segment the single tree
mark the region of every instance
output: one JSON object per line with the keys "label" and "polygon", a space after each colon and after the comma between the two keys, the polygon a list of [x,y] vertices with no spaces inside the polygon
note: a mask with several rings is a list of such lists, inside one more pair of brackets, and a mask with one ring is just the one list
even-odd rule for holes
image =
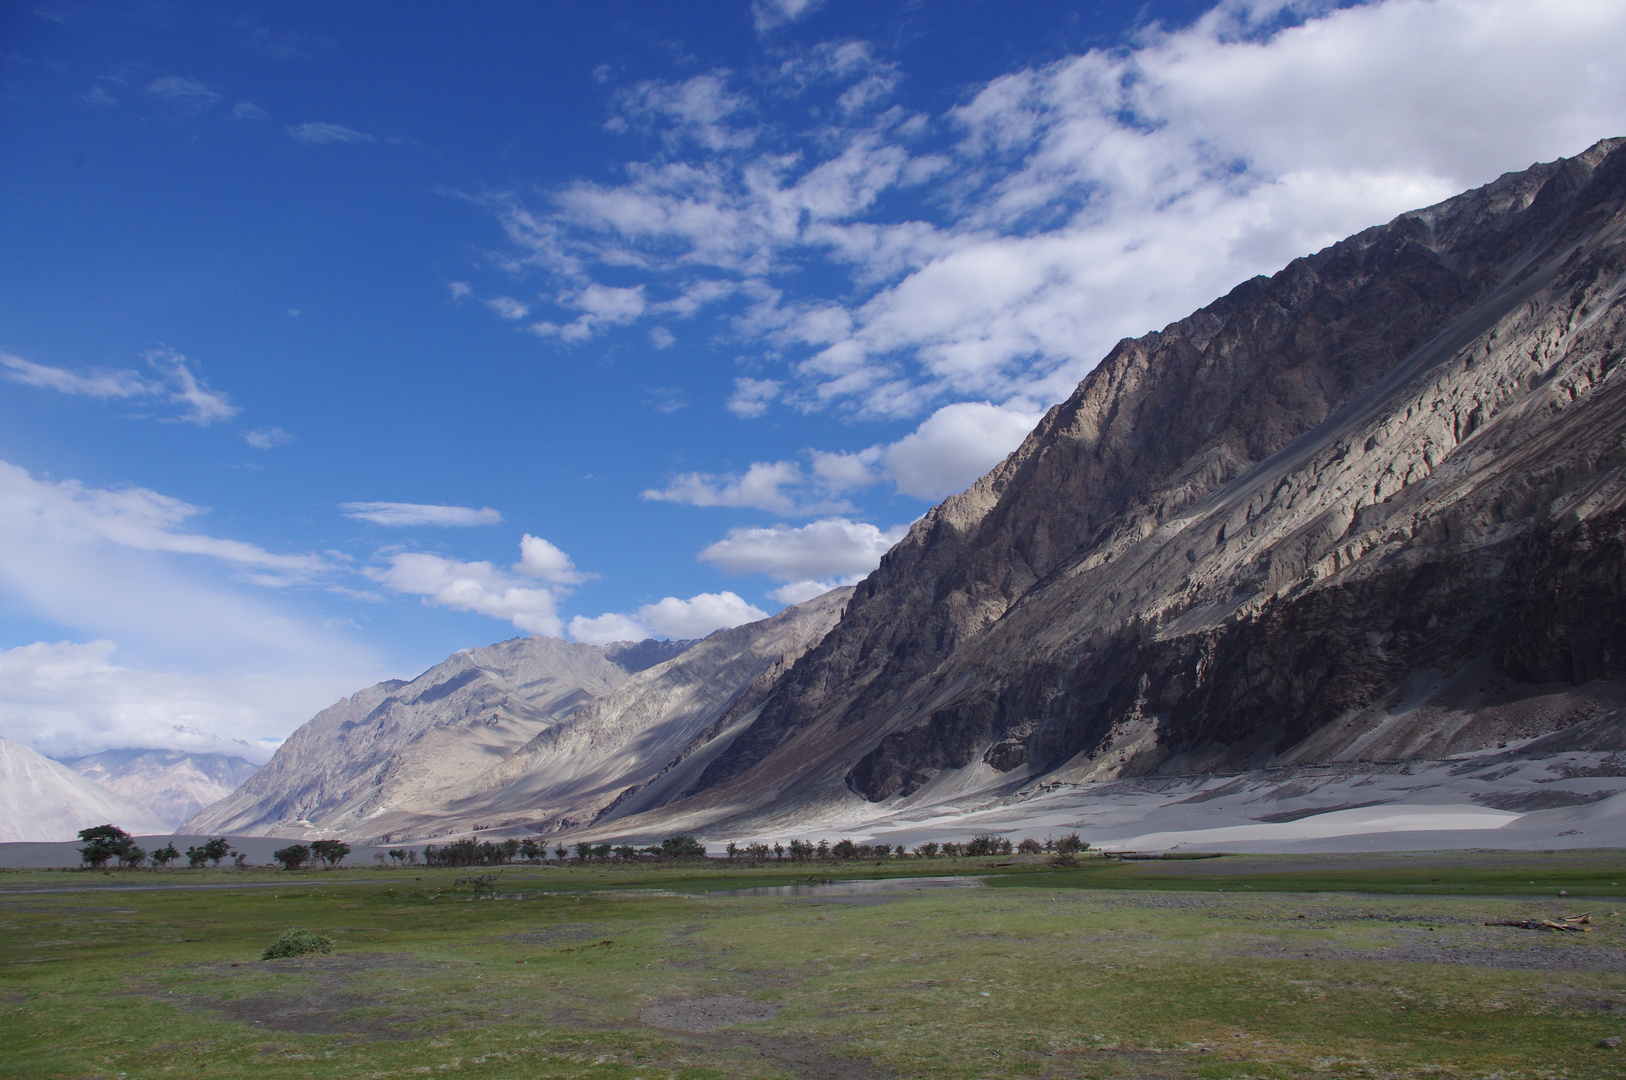
{"label": "single tree", "polygon": [[624,843],[614,848],[614,854],[624,862],[628,862],[636,860],[639,854],[638,850],[635,846]]}
{"label": "single tree", "polygon": [[273,852],[273,859],[280,864],[287,871],[298,871],[311,857],[311,850],[308,846],[301,844],[293,844]]}
{"label": "single tree", "polygon": [[593,852],[592,845],[584,841],[580,841],[575,844],[575,854],[578,862],[585,863],[591,859]]}
{"label": "single tree", "polygon": [[830,850],[830,854],[837,860],[851,860],[859,857],[858,847],[851,839],[841,839]]}
{"label": "single tree", "polygon": [[152,852],[149,857],[155,867],[164,868],[172,861],[180,857],[180,853],[171,842]]}
{"label": "single tree", "polygon": [[122,853],[134,843],[130,834],[110,823],[81,830],[77,833],[84,846],[78,848],[84,863],[98,869],[105,869],[107,862],[112,859],[120,858]]}
{"label": "single tree", "polygon": [[545,857],[546,851],[534,838],[528,837],[520,843],[520,855],[529,862],[533,862],[540,858]]}
{"label": "single tree", "polygon": [[939,844],[935,842],[928,842],[916,847],[915,852],[918,855],[925,858],[936,858],[939,853]]}
{"label": "single tree", "polygon": [[1038,854],[1042,849],[1040,844],[1032,838],[1023,838],[1016,847],[1017,851],[1024,854]]}
{"label": "single tree", "polygon": [[554,854],[558,862],[564,863],[568,857],[570,851],[565,845],[561,844],[554,848]]}
{"label": "single tree", "polygon": [[705,847],[692,837],[683,835],[677,835],[663,840],[660,845],[662,854],[669,858],[690,858],[703,857],[707,854]]}
{"label": "single tree", "polygon": [[137,868],[147,857],[147,852],[132,841],[123,847],[118,853],[117,857],[120,865],[126,868]]}
{"label": "single tree", "polygon": [[334,840],[318,840],[312,842],[310,846],[310,854],[323,862],[326,868],[331,869],[337,866],[351,851],[350,846],[342,841]]}
{"label": "single tree", "polygon": [[232,853],[231,843],[223,837],[210,839],[201,845],[188,848],[186,854],[191,868],[199,868],[206,862],[211,862],[217,867],[222,860]]}
{"label": "single tree", "polygon": [[1073,833],[1056,840],[1055,850],[1061,854],[1075,854],[1089,849],[1089,844],[1081,840],[1077,833]]}

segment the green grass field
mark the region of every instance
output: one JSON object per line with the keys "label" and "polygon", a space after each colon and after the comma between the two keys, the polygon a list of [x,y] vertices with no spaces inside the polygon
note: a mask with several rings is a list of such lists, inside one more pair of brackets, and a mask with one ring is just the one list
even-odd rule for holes
{"label": "green grass field", "polygon": [[[1626,856],[1605,853],[1320,858],[1241,856],[1173,863],[1085,859],[1078,868],[947,860],[762,868],[508,868],[494,900],[451,889],[461,870],[6,872],[0,878],[0,1077],[794,1077],[1618,1077],[1626,1075],[1626,1049],[1601,1048],[1599,1040],[1626,1033],[1626,932],[1621,915]],[[841,880],[916,875],[977,877],[987,884],[949,889],[922,882],[869,894],[707,895],[711,892],[804,883],[810,875]],[[332,955],[260,962],[264,946],[291,926],[332,937]],[[1483,925],[1488,920],[1574,914],[1591,911],[1593,932],[1561,934]]]}

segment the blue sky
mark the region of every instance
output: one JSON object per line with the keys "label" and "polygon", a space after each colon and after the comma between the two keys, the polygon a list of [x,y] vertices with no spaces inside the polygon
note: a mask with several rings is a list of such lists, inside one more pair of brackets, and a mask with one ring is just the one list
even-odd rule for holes
{"label": "blue sky", "polygon": [[1122,337],[1156,328],[1296,255],[1498,175],[1626,131],[1621,65],[1626,13],[1602,0],[1386,0],[1370,3],[858,3],[766,0],[684,5],[40,3],[0,9],[0,16],[0,710],[0,732],[59,755],[125,745],[271,744],[333,699],[386,676],[411,676],[456,650],[530,631],[584,640],[701,635],[862,576],[925,508],[984,473]]}

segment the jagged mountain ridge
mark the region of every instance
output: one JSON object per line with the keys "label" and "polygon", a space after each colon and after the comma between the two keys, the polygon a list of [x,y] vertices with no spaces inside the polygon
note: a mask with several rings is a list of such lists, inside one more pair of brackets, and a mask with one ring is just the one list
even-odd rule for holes
{"label": "jagged mountain ridge", "polygon": [[679,654],[694,642],[623,642],[601,647],[530,636],[461,652],[409,682],[390,679],[330,706],[296,731],[257,774],[230,796],[200,812],[180,827],[185,832],[248,835],[296,834],[313,826],[349,835],[364,828],[365,820],[385,814],[434,815],[448,802],[467,794],[469,783],[579,705],[610,692],[638,672]]}
{"label": "jagged mountain ridge", "polygon": [[[1234,292],[1165,330],[1121,343],[1001,466],[926,515],[858,588],[840,624],[788,673],[772,699],[703,774],[697,795],[617,825],[654,830],[669,822],[722,831],[812,821],[859,798],[890,805],[978,787],[1009,792],[1036,775],[1079,781],[1164,770],[1237,770],[1273,761],[1331,760],[1345,754],[1442,755],[1497,739],[1532,685],[1612,679],[1626,671],[1622,609],[1623,296],[1626,292],[1626,149],[1612,139],[1357,235]],[[1370,735],[1403,703],[1410,727],[1374,744]],[[1558,725],[1593,714],[1580,707],[1519,722]],[[1460,679],[1489,671],[1498,685],[1463,691]]]}
{"label": "jagged mountain ridge", "polygon": [[71,770],[150,810],[171,830],[209,805],[226,798],[257,771],[258,766],[240,757],[217,753],[196,753],[176,750],[129,748],[104,751],[64,762]]}
{"label": "jagged mountain ridge", "polygon": [[74,840],[79,830],[103,824],[113,824],[135,835],[167,834],[170,827],[144,806],[106,788],[18,742],[0,737],[0,842],[56,842]]}

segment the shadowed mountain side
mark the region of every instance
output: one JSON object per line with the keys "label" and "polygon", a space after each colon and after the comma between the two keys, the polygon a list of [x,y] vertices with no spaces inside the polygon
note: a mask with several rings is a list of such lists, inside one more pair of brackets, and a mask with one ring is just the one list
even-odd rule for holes
{"label": "shadowed mountain side", "polygon": [[[1622,569],[1626,545],[1626,397],[1618,364],[1626,348],[1626,148],[1612,139],[1575,158],[1538,166],[1351,238],[1234,292],[1161,332],[1122,342],[1001,466],[926,515],[857,589],[840,624],[787,674],[773,697],[704,771],[695,795],[617,826],[737,832],[760,824],[850,820],[977,791],[1007,795],[1040,774],[1077,782],[1162,771],[1222,771],[1367,753],[1408,757],[1484,747],[1499,738],[1498,712],[1541,684],[1573,686],[1626,673]],[[1591,716],[1615,695],[1581,688],[1540,720],[1554,728]],[[1409,717],[1405,735],[1373,740],[1391,705]],[[1465,671],[1477,663],[1491,681],[1464,688]]]}
{"label": "shadowed mountain side", "polygon": [[297,835],[312,827],[351,835],[364,830],[366,820],[391,810],[428,813],[467,793],[470,782],[571,710],[618,687],[634,673],[681,653],[691,642],[618,643],[601,647],[530,636],[461,652],[408,683],[394,680],[375,685],[329,707],[295,732],[260,771],[232,795],[185,822],[181,831],[246,835]]}
{"label": "shadowed mountain side", "polygon": [[666,662],[633,675],[613,691],[578,708],[559,723],[549,726],[484,774],[468,777],[458,796],[430,809],[391,809],[367,819],[366,827],[388,842],[465,832],[478,827],[552,833],[583,825],[626,805],[639,805],[638,794],[648,786],[664,791],[680,779],[698,774],[684,762],[704,763],[738,730],[717,722],[736,703],[749,709],[758,706],[784,671],[835,624],[852,589],[842,588],[787,609],[768,619],[716,632]]}

